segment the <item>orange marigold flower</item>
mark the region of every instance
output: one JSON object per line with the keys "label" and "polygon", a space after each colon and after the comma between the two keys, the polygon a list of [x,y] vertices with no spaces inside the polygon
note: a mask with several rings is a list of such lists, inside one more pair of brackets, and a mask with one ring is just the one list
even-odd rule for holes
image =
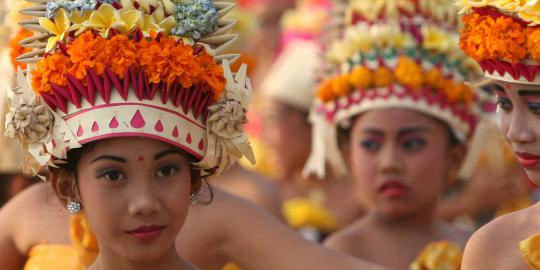
{"label": "orange marigold flower", "polygon": [[393,83],[395,79],[393,72],[391,71],[387,68],[383,67],[378,67],[373,73],[373,83],[375,87],[380,87],[387,86]]}
{"label": "orange marigold flower", "polygon": [[222,67],[216,63],[212,56],[211,56],[206,53],[202,53],[202,54],[198,56],[198,63],[202,70],[200,77],[201,81],[206,84],[210,86],[214,94],[214,99],[219,100],[225,88],[226,82],[223,71]]}
{"label": "orange marigold flower", "polygon": [[506,60],[512,62],[518,62],[526,57],[528,53],[526,44],[527,42],[527,37],[525,29],[520,23],[516,22],[513,18],[506,16],[501,16],[495,19],[488,15],[481,15],[475,13],[464,16],[463,21],[465,25],[461,35],[460,46],[463,51],[475,60],[480,61],[488,59],[497,59]]}
{"label": "orange marigold flower", "polygon": [[10,41],[10,56],[12,65],[14,69],[17,69],[17,67],[21,67],[22,69],[26,69],[27,65],[23,63],[16,61],[16,58],[22,55],[31,51],[32,51],[32,49],[23,47],[18,44],[20,41],[26,38],[33,36],[33,32],[24,29],[20,29],[16,36]]}
{"label": "orange marigold flower", "polygon": [[140,65],[143,69],[150,82],[155,84],[160,83],[168,67],[167,61],[166,57],[169,55],[165,52],[162,52],[162,48],[160,44],[156,42],[143,39],[137,45],[137,49],[139,57],[138,61]]}
{"label": "orange marigold flower", "polygon": [[328,102],[335,99],[335,95],[332,89],[332,79],[327,79],[329,80],[325,80],[319,87],[317,91],[317,98],[323,102]]}
{"label": "orange marigold flower", "polygon": [[494,26],[492,24],[491,36],[486,37],[487,47],[490,53],[491,58],[507,60],[513,62],[518,62],[526,56],[527,54],[525,43],[526,43],[526,38],[523,27],[512,18],[508,17],[500,17],[496,19]]}
{"label": "orange marigold flower", "polygon": [[67,51],[73,64],[72,68],[70,69],[70,73],[78,79],[80,80],[85,79],[89,68],[95,69],[98,75],[103,74],[105,69],[105,54],[103,54],[107,44],[106,40],[99,36],[95,36],[90,30],[81,35],[72,43],[68,45],[68,49]]}
{"label": "orange marigold flower", "polygon": [[367,67],[363,66],[358,66],[353,69],[349,76],[349,80],[352,85],[357,88],[361,88],[363,89],[367,88],[372,85],[373,82],[373,78],[372,73]]}
{"label": "orange marigold flower", "polygon": [[444,78],[440,70],[436,68],[433,69],[425,73],[425,83],[430,86],[434,89],[442,89],[444,86]]}
{"label": "orange marigold flower", "polygon": [[36,69],[32,71],[32,86],[34,90],[38,93],[51,93],[52,91],[51,84],[55,84],[61,86],[67,86],[67,79],[66,75],[73,64],[70,60],[69,57],[60,52],[53,55],[47,57],[39,61],[36,65]]}
{"label": "orange marigold flower", "polygon": [[414,61],[406,57],[401,57],[398,62],[397,66],[395,70],[395,75],[398,82],[403,85],[410,87],[415,90],[421,88],[423,84],[423,71],[421,67]]}
{"label": "orange marigold flower", "polygon": [[123,35],[116,35],[111,39],[107,41],[104,49],[101,53],[104,55],[97,57],[103,60],[105,65],[111,69],[115,74],[121,78],[123,78],[127,69],[137,64],[137,53],[135,44],[133,41],[129,40],[127,36]]}
{"label": "orange marigold flower", "polygon": [[345,96],[349,94],[353,88],[353,86],[349,80],[349,76],[347,75],[341,75],[334,77],[332,80],[332,90],[337,96],[341,97]]}
{"label": "orange marigold flower", "polygon": [[198,78],[203,72],[202,68],[196,60],[193,54],[193,47],[185,45],[181,42],[180,43],[176,43],[173,38],[169,38],[173,41],[173,45],[168,50],[170,53],[168,61],[170,68],[168,73],[164,79],[169,83],[176,81],[178,81],[183,87],[188,88],[194,85],[198,80]]}
{"label": "orange marigold flower", "polygon": [[460,46],[463,51],[475,60],[480,61],[485,59],[489,57],[488,50],[484,38],[490,35],[491,30],[490,25],[495,22],[491,17],[483,16],[478,15],[480,14],[473,13],[463,17],[464,26],[461,35],[460,42]]}
{"label": "orange marigold flower", "polygon": [[453,81],[448,79],[449,80],[445,80],[443,89],[449,101],[454,102],[461,102],[467,104],[465,105],[469,105],[473,102],[474,98],[474,95],[471,89],[466,85],[462,83],[457,83]]}
{"label": "orange marigold flower", "polygon": [[527,38],[527,48],[532,58],[537,61],[540,62],[540,29],[538,28],[529,28],[531,29],[527,29],[527,34],[526,32]]}

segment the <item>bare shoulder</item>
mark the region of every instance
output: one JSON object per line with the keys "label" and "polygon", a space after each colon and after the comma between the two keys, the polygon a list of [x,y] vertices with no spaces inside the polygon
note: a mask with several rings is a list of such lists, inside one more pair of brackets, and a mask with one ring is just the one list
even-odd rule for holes
{"label": "bare shoulder", "polygon": [[522,257],[519,251],[519,242],[539,232],[540,232],[540,222],[535,218],[540,212],[540,205],[537,204],[529,208],[499,217],[484,226],[474,233],[467,243],[465,250],[462,269],[466,270],[471,269],[529,269]]}
{"label": "bare shoulder", "polygon": [[361,242],[361,239],[363,239],[364,231],[358,223],[354,223],[349,226],[334,233],[327,238],[324,242],[324,246],[338,251],[351,254],[355,252]]}
{"label": "bare shoulder", "polygon": [[[54,242],[60,244],[65,243],[69,243],[69,236],[68,232],[69,226],[67,214],[58,201],[54,192],[49,183],[39,183],[31,186],[20,193],[7,203],[0,211],[0,228],[7,231],[13,239],[15,244],[20,251],[26,252],[33,246],[41,242]],[[44,231],[40,230],[36,230],[36,226],[54,228],[58,229]],[[36,222],[40,222],[38,226]]]}

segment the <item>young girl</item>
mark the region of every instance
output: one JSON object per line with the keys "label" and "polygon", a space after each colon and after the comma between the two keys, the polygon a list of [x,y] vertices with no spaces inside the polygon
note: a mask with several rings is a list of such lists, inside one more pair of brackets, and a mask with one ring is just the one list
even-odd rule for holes
{"label": "young girl", "polygon": [[332,43],[327,54],[327,61],[336,67],[334,74],[320,85],[312,118],[315,125],[314,150],[306,168],[307,172],[324,174],[323,165],[326,160],[334,165],[335,171],[350,172],[357,193],[366,207],[367,213],[354,223],[331,236],[324,244],[329,247],[395,269],[437,269],[443,265],[448,269],[460,269],[461,251],[468,237],[467,233],[436,219],[437,204],[444,190],[456,179],[465,150],[465,144],[471,135],[476,122],[472,90],[463,83],[475,75],[475,70],[458,48],[456,28],[457,22],[450,3],[427,1],[401,1],[399,6],[392,5],[396,1],[351,1],[346,12],[344,35]]}
{"label": "young girl", "polygon": [[[461,37],[461,47],[464,52],[479,62],[488,78],[493,79],[496,85],[502,131],[513,150],[521,166],[534,183],[540,183],[539,162],[540,147],[538,143],[540,134],[538,127],[538,95],[540,91],[540,81],[537,76],[538,66],[537,42],[538,30],[538,2],[530,1],[457,1],[462,8],[464,26]],[[539,248],[537,234],[540,230],[540,223],[537,217],[540,212],[539,205],[535,204],[527,209],[500,217],[485,226],[475,233],[467,245],[464,256],[463,269],[540,269],[540,261],[537,256]]]}
{"label": "young girl", "polygon": [[100,253],[89,269],[196,269],[179,255],[174,244],[186,219],[190,203],[197,201],[203,177],[221,173],[243,156],[253,161],[250,146],[242,127],[246,120],[246,111],[252,91],[243,66],[233,77],[228,62],[237,56],[220,54],[236,36],[223,34],[234,22],[221,19],[234,7],[234,3],[201,0],[192,2],[149,1],[145,2],[117,1],[38,2],[43,4],[21,11],[39,18],[20,23],[40,33],[21,42],[35,50],[19,57],[19,61],[31,64],[25,73],[19,69],[16,87],[11,94],[11,111],[7,116],[6,133],[20,141],[27,152],[23,169],[36,173],[42,165],[49,165],[53,187],[70,213],[81,215],[95,233]]}
{"label": "young girl", "polygon": [[283,46],[281,51],[261,86],[264,96],[263,104],[264,136],[273,154],[275,177],[285,200],[283,208],[284,215],[289,225],[298,230],[307,238],[319,242],[326,235],[348,224],[363,213],[359,203],[352,193],[350,181],[341,181],[329,173],[325,180],[303,177],[301,171],[310,153],[311,139],[312,128],[308,118],[309,112],[316,90],[317,74],[323,67],[320,58],[322,44],[316,41],[322,34],[324,25],[329,21],[328,11],[333,3],[326,1],[311,1],[297,1],[297,8],[286,12],[282,19],[283,33],[281,37]]}

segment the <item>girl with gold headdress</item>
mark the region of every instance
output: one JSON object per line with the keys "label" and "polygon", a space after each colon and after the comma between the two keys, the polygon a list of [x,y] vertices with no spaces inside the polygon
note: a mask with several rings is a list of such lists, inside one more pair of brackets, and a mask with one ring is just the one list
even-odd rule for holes
{"label": "girl with gold headdress", "polygon": [[[524,169],[530,180],[537,184],[540,183],[539,170],[539,159],[540,149],[538,143],[539,135],[537,113],[538,102],[537,97],[540,92],[538,73],[539,59],[537,53],[538,41],[539,5],[538,1],[478,1],[458,0],[457,4],[462,10],[464,27],[462,31],[460,44],[463,51],[478,62],[484,71],[487,78],[493,80],[498,101],[502,131],[520,165]],[[537,218],[539,211],[537,203],[527,209],[503,216],[486,225],[474,234],[467,246],[464,257],[463,269],[540,269],[538,234],[540,224]]]}
{"label": "girl with gold headdress", "polygon": [[333,72],[319,87],[311,118],[315,128],[312,153],[303,172],[322,176],[326,173],[324,163],[329,162],[335,172],[350,173],[355,191],[366,207],[366,214],[351,225],[335,233],[325,242],[326,246],[357,257],[396,269],[460,269],[461,251],[469,234],[436,218],[437,204],[446,188],[456,180],[466,147],[478,120],[473,90],[464,83],[479,75],[474,64],[459,50],[457,29],[458,21],[451,2],[445,1],[367,1],[357,0],[347,4],[341,21],[333,23],[344,27],[327,49],[326,62],[333,67]]}

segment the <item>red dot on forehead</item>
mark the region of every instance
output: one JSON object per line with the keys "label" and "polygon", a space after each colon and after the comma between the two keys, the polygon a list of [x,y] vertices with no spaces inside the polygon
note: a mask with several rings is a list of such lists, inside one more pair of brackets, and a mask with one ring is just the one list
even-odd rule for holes
{"label": "red dot on forehead", "polygon": [[143,156],[139,156],[138,159],[138,161],[142,162],[143,160],[144,162],[144,157]]}

